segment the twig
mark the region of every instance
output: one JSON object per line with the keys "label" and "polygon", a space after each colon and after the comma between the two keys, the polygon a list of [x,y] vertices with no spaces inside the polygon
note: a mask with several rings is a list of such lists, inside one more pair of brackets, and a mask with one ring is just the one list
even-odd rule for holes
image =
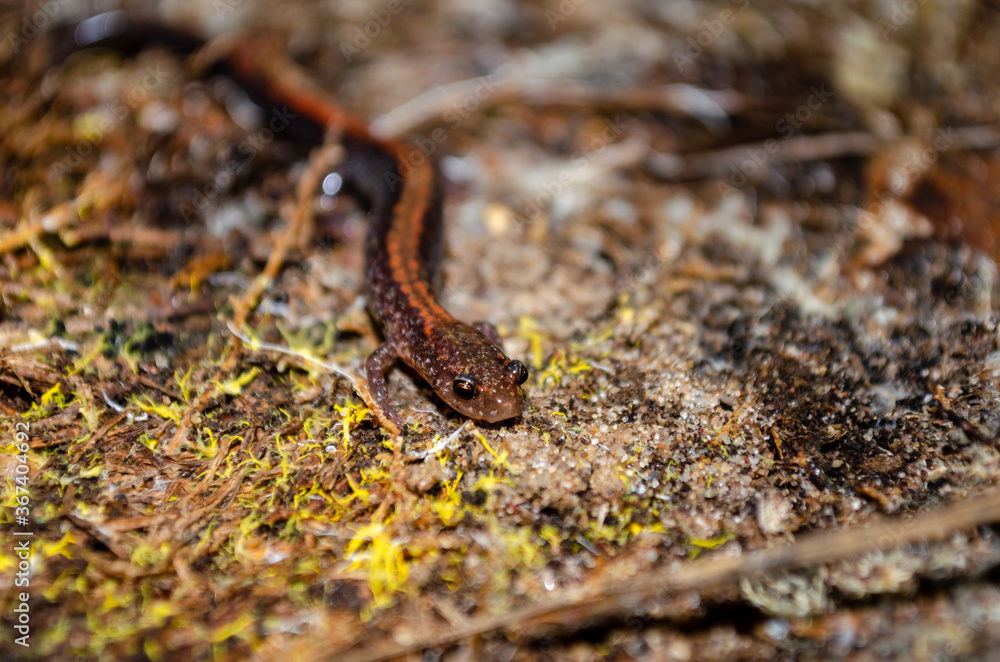
{"label": "twig", "polygon": [[347,379],[354,385],[363,380],[359,375],[349,369],[343,368],[335,364],[322,361],[308,354],[275,344],[258,340],[238,331],[232,322],[226,325],[231,334],[255,351],[271,351],[294,357],[318,366],[328,371],[333,372]]}
{"label": "twig", "polygon": [[450,446],[456,440],[469,424],[469,419],[467,419],[456,430],[449,435],[441,439],[431,447],[422,451],[414,451],[406,454],[407,459],[423,459],[431,455],[439,452]]}
{"label": "twig", "polygon": [[182,395],[165,386],[159,384],[153,380],[146,377],[140,374],[136,374],[131,378],[135,381],[143,385],[158,391],[170,398],[178,402],[183,402],[185,401]]}
{"label": "twig", "polygon": [[[888,139],[864,132],[850,132],[802,136],[783,139],[774,138],[763,141],[738,145],[719,150],[683,155],[656,153],[647,160],[647,167],[653,175],[669,181],[688,180],[723,174],[748,162],[754,163],[755,171],[746,178],[758,182],[775,164],[784,163],[814,161],[851,156],[864,156],[874,153],[897,138]],[[947,149],[988,149],[1000,145],[1000,132],[993,125],[944,129],[951,141]]]}
{"label": "twig", "polygon": [[84,454],[92,448],[96,443],[104,438],[111,429],[115,427],[128,417],[126,413],[120,413],[103,426],[89,439],[74,450],[68,460],[68,464],[72,465],[80,460]]}
{"label": "twig", "polygon": [[285,229],[277,237],[274,248],[270,255],[264,268],[241,298],[235,302],[233,325],[237,331],[242,329],[251,309],[255,307],[260,297],[278,275],[290,247],[293,243],[297,243],[312,215],[312,198],[319,186],[322,179],[342,158],[342,149],[337,145],[330,145],[321,148],[314,154],[297,187],[297,203],[291,220]]}
{"label": "twig", "polygon": [[871,551],[886,551],[917,542],[941,539],[956,531],[1000,520],[1000,490],[935,511],[919,515],[911,519],[886,519],[859,528],[813,534],[790,546],[754,551],[737,558],[724,558],[688,564],[678,569],[655,570],[579,595],[551,600],[538,605],[476,620],[465,626],[437,631],[407,644],[379,644],[359,650],[319,655],[311,659],[335,659],[339,662],[380,662],[431,649],[446,647],[471,638],[497,633],[518,631],[526,638],[549,636],[555,631],[577,630],[599,621],[644,612],[668,596],[685,591],[715,589],[774,572],[787,571],[833,563]]}
{"label": "twig", "polygon": [[226,326],[232,334],[252,349],[278,352],[287,355],[312,363],[337,374],[349,380],[354,390],[369,408],[383,427],[390,432],[393,437],[397,437],[402,433],[396,425],[381,408],[369,390],[367,380],[356,373],[332,363],[326,363],[314,357],[276,344],[259,341],[238,331],[234,324],[230,323]]}
{"label": "twig", "polygon": [[10,347],[9,351],[13,354],[31,353],[42,352],[51,353],[58,350],[75,353],[79,353],[79,347],[76,343],[57,337],[50,337],[18,344]]}
{"label": "twig", "polygon": [[[195,415],[201,415],[208,403],[215,395],[215,389],[206,388],[184,412],[170,441],[164,445],[164,453],[169,456],[174,455],[178,452],[192,426]],[[226,352],[208,383],[221,382],[230,371],[234,369],[241,354],[241,345],[231,345]]]}
{"label": "twig", "polygon": [[417,131],[430,124],[447,119],[458,110],[464,118],[469,112],[468,100],[475,100],[474,113],[483,114],[498,106],[514,103],[539,106],[578,107],[630,111],[652,110],[687,114],[698,118],[707,124],[727,122],[730,114],[742,110],[745,105],[742,95],[729,91],[711,91],[683,84],[666,85],[649,89],[625,89],[617,90],[595,89],[584,84],[548,79],[523,79],[500,75],[463,80],[433,88],[376,119],[371,126],[373,133],[384,138],[395,138]]}

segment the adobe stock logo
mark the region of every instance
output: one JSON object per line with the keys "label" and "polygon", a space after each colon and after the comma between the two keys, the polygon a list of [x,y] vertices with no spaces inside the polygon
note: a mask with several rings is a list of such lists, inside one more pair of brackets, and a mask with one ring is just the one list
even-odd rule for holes
{"label": "adobe stock logo", "polygon": [[[745,158],[740,163],[729,166],[728,186],[739,188],[743,186],[766,170],[771,159],[781,149],[781,142],[795,136],[815,114],[834,97],[834,93],[823,84],[810,87],[810,94],[806,101],[777,121],[774,126],[774,130],[781,135],[781,139],[769,138],[755,146],[747,149]],[[720,187],[725,189],[726,183],[720,182]]]}
{"label": "adobe stock logo", "polygon": [[84,158],[90,155],[98,144],[102,142],[107,135],[151,94],[169,78],[170,72],[159,65],[146,67],[144,76],[140,84],[133,87],[111,104],[108,112],[103,112],[95,126],[90,127],[83,139],[73,147],[66,147],[66,157],[51,166],[50,175],[54,178],[59,178],[67,175],[81,164]]}
{"label": "adobe stock logo", "polygon": [[605,127],[600,135],[593,138],[584,148],[573,153],[570,158],[570,167],[563,169],[558,176],[544,183],[539,187],[543,190],[537,194],[524,205],[519,216],[525,221],[535,218],[553,203],[572,183],[576,173],[584,168],[607,148],[615,143],[629,125],[617,116],[612,119],[604,119]]}
{"label": "adobe stock logo", "polygon": [[682,72],[697,59],[703,55],[704,51],[712,45],[736,19],[739,14],[750,6],[750,0],[729,0],[734,9],[725,9],[710,17],[703,20],[701,24],[703,29],[686,37],[684,51],[675,52],[672,56],[673,61],[678,70]]}
{"label": "adobe stock logo", "polygon": [[177,212],[189,223],[199,218],[212,200],[231,186],[239,174],[243,171],[253,158],[290,125],[298,116],[290,112],[286,106],[281,109],[274,109],[267,125],[256,132],[249,135],[236,147],[236,155],[226,163],[210,182],[193,194],[191,202],[178,203]]}
{"label": "adobe stock logo", "polygon": [[65,0],[52,0],[41,7],[32,14],[23,16],[21,20],[21,29],[19,33],[9,32],[6,38],[14,54],[18,54],[21,47],[52,25],[62,11]]}
{"label": "adobe stock logo", "polygon": [[377,39],[397,15],[403,12],[412,0],[388,0],[381,9],[372,9],[369,13],[372,18],[360,26],[354,25],[349,41],[340,41],[340,50],[347,63],[351,62],[354,56],[358,55],[371,44],[373,40]]}

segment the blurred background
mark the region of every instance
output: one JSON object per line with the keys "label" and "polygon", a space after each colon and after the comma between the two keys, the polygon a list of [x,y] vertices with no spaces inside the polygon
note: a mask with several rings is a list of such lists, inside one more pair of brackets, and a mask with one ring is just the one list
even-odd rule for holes
{"label": "blurred background", "polygon": [[[447,640],[449,633],[628,580],[792,543],[814,531],[846,531],[879,518],[917,517],[994,488],[1000,475],[1000,343],[997,314],[1000,4],[987,0],[783,1],[262,1],[50,2],[0,4],[0,404],[5,423],[31,421],[32,523],[39,543],[31,596],[38,658],[247,659],[372,659],[423,641],[428,652],[407,659],[573,660],[991,659],[1000,642],[996,527],[952,531],[939,543],[901,545],[891,531],[861,558],[658,597],[594,621],[571,611],[567,633],[552,638],[519,619],[502,632]],[[225,328],[291,222],[312,145],[287,141],[228,79],[198,76],[196,65],[155,47],[128,58],[91,51],[53,65],[64,24],[119,8],[203,34],[224,50],[227,40],[261,37],[383,137],[408,136],[445,174],[447,235],[443,301],[456,318],[496,322],[509,352],[531,366],[526,415],[509,426],[467,428],[413,376],[394,370],[390,391],[410,424],[402,446],[383,436],[346,381],[297,358],[243,345]],[[256,338],[356,370],[380,341],[364,312],[362,250],[366,219],[352,200],[318,189],[309,201],[313,222],[289,252],[247,321]],[[0,573],[6,650],[15,595],[10,572]]]}

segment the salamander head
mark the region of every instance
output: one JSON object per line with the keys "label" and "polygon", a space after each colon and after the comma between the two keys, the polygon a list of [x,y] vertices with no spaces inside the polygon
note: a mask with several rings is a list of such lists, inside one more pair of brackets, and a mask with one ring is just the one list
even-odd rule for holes
{"label": "salamander head", "polygon": [[442,344],[446,349],[435,353],[439,359],[432,365],[416,366],[441,398],[452,408],[468,417],[493,423],[520,416],[525,402],[520,387],[528,377],[527,368],[519,361],[510,359],[480,331],[461,323],[443,333]]}

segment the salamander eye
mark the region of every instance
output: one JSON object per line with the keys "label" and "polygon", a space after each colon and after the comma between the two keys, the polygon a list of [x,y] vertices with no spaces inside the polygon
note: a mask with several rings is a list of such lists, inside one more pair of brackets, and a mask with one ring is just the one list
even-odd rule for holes
{"label": "salamander eye", "polygon": [[479,386],[477,380],[473,377],[467,374],[463,374],[456,377],[453,383],[453,388],[455,393],[460,399],[469,400],[475,397],[479,391]]}
{"label": "salamander eye", "polygon": [[519,360],[513,360],[508,366],[508,371],[518,384],[519,385],[523,384],[528,379],[528,372],[524,365]]}

